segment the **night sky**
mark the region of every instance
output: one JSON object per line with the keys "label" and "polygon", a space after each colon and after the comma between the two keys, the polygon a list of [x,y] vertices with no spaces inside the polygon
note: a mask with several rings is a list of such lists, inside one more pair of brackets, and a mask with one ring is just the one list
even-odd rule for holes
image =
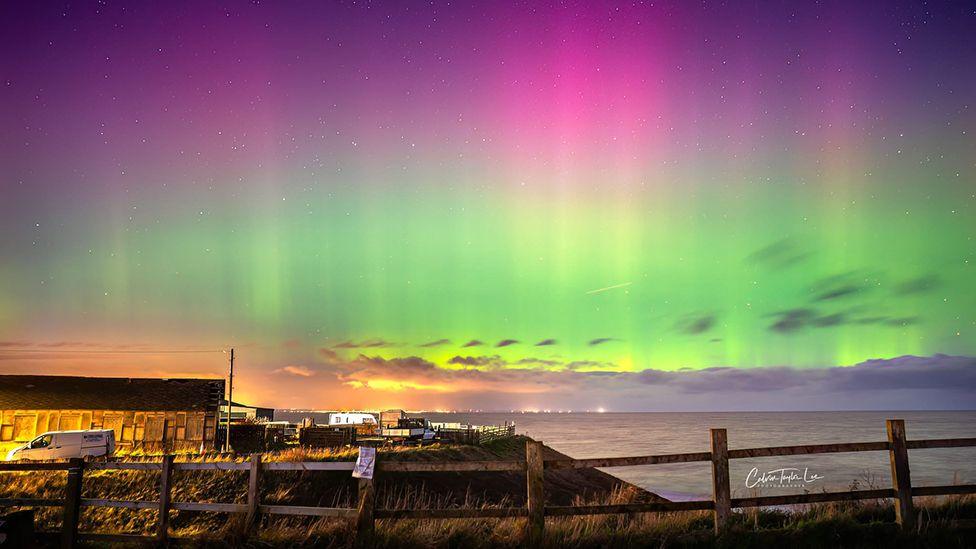
{"label": "night sky", "polygon": [[0,11],[0,372],[138,376],[224,376],[227,347],[238,350],[240,399],[283,407],[715,409],[976,406],[976,277],[976,6],[967,2],[639,3],[537,2],[81,3],[7,2]]}

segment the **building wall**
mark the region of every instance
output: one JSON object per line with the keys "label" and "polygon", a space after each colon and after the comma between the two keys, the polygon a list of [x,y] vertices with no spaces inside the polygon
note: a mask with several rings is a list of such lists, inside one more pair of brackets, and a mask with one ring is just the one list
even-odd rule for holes
{"label": "building wall", "polygon": [[213,448],[216,430],[215,414],[211,412],[185,411],[122,411],[100,410],[3,410],[0,425],[0,442],[26,442],[47,431],[86,429],[114,429],[117,446],[121,448],[134,448],[188,450],[199,449],[202,443],[205,448]]}

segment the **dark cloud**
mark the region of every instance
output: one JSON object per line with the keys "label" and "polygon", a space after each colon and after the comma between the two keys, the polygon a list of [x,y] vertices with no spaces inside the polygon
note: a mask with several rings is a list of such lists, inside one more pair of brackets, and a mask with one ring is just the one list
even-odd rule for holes
{"label": "dark cloud", "polygon": [[866,325],[882,323],[890,319],[886,316],[871,316],[867,317],[863,317],[853,320],[854,323],[861,324],[866,324]]}
{"label": "dark cloud", "polygon": [[589,341],[587,345],[594,346],[599,345],[610,342],[617,341],[617,338],[604,337],[602,338],[596,338]]}
{"label": "dark cloud", "polygon": [[585,369],[615,369],[620,367],[616,364],[611,362],[605,362],[585,360],[581,360],[579,361],[572,361],[565,364],[565,369],[568,370],[573,371]]}
{"label": "dark cloud", "polygon": [[494,346],[499,348],[514,345],[520,343],[519,340],[511,339],[505,339],[500,341]]}
{"label": "dark cloud", "polygon": [[776,313],[777,319],[769,328],[774,331],[782,333],[792,333],[806,328],[816,316],[816,312],[811,309],[801,308],[797,308]]}
{"label": "dark cloud", "polygon": [[547,346],[556,345],[557,341],[554,339],[545,339],[535,344],[535,346]]}
{"label": "dark cloud", "polygon": [[830,327],[840,325],[846,323],[846,315],[843,313],[832,314],[813,318],[811,322],[813,326],[820,327]]}
{"label": "dark cloud", "polygon": [[791,389],[801,389],[818,393],[845,392],[862,393],[866,391],[935,389],[950,391],[976,391],[976,358],[936,355],[931,357],[905,356],[887,360],[870,360],[850,367],[806,368],[781,367],[741,368],[720,367],[678,372],[645,370],[635,375],[644,384],[663,385],[686,392],[764,392]]}
{"label": "dark cloud", "polygon": [[476,339],[469,341],[462,346],[464,348],[475,347],[484,345],[485,344],[481,341]]}
{"label": "dark cloud", "polygon": [[829,368],[824,382],[827,387],[835,391],[882,390],[925,390],[930,389],[968,391],[976,395],[976,358],[970,357],[950,356],[937,354],[931,357],[904,356],[891,359],[883,359],[870,360],[851,367],[839,367]]}
{"label": "dark cloud", "polygon": [[806,249],[794,238],[785,238],[763,247],[746,257],[747,262],[758,264],[769,268],[780,269],[786,268],[799,263],[805,260],[811,255],[810,251]]}
{"label": "dark cloud", "polygon": [[448,364],[476,367],[486,367],[498,369],[506,368],[511,369],[516,369],[529,367],[538,368],[569,370],[592,369],[601,369],[605,370],[618,368],[618,365],[612,362],[590,361],[584,360],[567,362],[557,359],[546,359],[531,357],[527,357],[512,361],[507,361],[498,355],[482,356],[465,356],[457,355],[448,360]]}
{"label": "dark cloud", "polygon": [[838,286],[825,291],[816,296],[816,301],[823,301],[836,299],[852,295],[861,292],[863,288],[855,285],[844,285],[842,286]]}
{"label": "dark cloud", "polygon": [[909,295],[929,292],[940,287],[942,283],[940,278],[935,274],[929,274],[905,281],[895,287],[895,293],[901,295]]}
{"label": "dark cloud", "polygon": [[683,333],[693,335],[701,334],[707,332],[713,328],[718,317],[714,314],[705,314],[701,315],[690,316],[678,322],[676,328]]}
{"label": "dark cloud", "polygon": [[437,347],[440,346],[450,344],[450,340],[441,338],[437,340],[428,342],[419,346],[425,348]]}
{"label": "dark cloud", "polygon": [[514,363],[517,366],[544,367],[552,368],[553,367],[559,367],[563,365],[562,361],[550,359],[529,358],[521,359]]}
{"label": "dark cloud", "polygon": [[811,289],[815,301],[829,301],[849,298],[862,293],[871,288],[873,283],[877,282],[877,278],[863,273],[851,272],[823,278],[814,283]]}
{"label": "dark cloud", "polygon": [[879,324],[887,326],[895,326],[893,327],[913,325],[919,323],[922,319],[918,316],[892,317],[886,316],[871,316],[854,319],[851,321],[852,323],[869,325],[875,325]]}
{"label": "dark cloud", "polygon": [[[726,409],[892,409],[907,406],[944,409],[971,409],[976,403],[976,358],[939,355],[928,357],[907,356],[886,360],[873,360],[847,367],[799,368],[785,366],[750,368],[716,367],[701,369],[621,371],[617,365],[592,361],[577,361],[561,364],[556,360],[525,358],[511,364],[497,356],[475,357],[456,356],[448,362],[466,368],[443,368],[418,357],[385,358],[360,355],[348,361],[333,355],[318,365],[279,369],[284,383],[294,380],[296,390],[319,396],[332,380],[340,382],[331,389],[341,396],[348,390],[388,391],[392,382],[401,398],[422,404],[427,393],[435,392],[454,405],[483,406],[492,402],[515,406],[527,399],[547,405],[596,406],[614,402],[617,409],[721,410]],[[374,388],[370,383],[384,381]]]}
{"label": "dark cloud", "polygon": [[821,315],[816,309],[808,308],[796,308],[775,313],[776,320],[769,326],[770,330],[782,333],[792,333],[808,328],[830,328],[845,325],[855,324],[866,325],[880,325],[894,327],[913,325],[919,322],[920,318],[916,316],[900,317],[878,316],[852,317],[850,312],[839,312]]}
{"label": "dark cloud", "polygon": [[381,339],[373,339],[360,342],[346,341],[339,343],[332,348],[345,349],[374,348],[385,347],[393,345],[389,342]]}
{"label": "dark cloud", "polygon": [[491,356],[463,356],[457,355],[448,360],[448,364],[456,365],[475,366],[503,366],[507,363],[497,355]]}
{"label": "dark cloud", "polygon": [[335,362],[341,360],[340,356],[336,352],[329,348],[321,348],[317,351],[321,357],[327,361],[331,362]]}

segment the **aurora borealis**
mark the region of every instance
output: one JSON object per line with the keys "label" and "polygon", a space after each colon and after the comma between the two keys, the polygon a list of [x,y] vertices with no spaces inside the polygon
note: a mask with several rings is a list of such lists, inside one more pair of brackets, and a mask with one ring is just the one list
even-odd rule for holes
{"label": "aurora borealis", "polygon": [[[800,4],[624,3],[250,3],[130,5],[6,3],[2,9],[0,196],[0,367],[4,373],[89,373],[93,375],[224,375],[223,354],[171,352],[236,348],[241,358],[238,390],[244,399],[291,407],[587,408],[654,409],[683,398],[638,390],[632,377],[651,370],[669,380],[680,373],[788,371],[791,380],[876,359],[947,354],[957,375],[938,387],[900,385],[891,389],[917,395],[916,406],[972,406],[976,347],[976,39],[976,10],[963,3],[884,2]],[[733,387],[721,405],[746,410],[748,387]],[[826,393],[807,407],[850,406]]]}

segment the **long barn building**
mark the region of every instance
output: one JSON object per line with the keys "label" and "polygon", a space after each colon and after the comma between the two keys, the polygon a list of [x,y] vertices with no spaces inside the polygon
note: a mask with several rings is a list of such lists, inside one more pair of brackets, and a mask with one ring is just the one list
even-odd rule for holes
{"label": "long barn building", "polygon": [[206,379],[96,378],[88,377],[14,375],[0,375],[0,443],[25,442],[46,431],[86,429],[113,429],[119,447],[175,450],[213,448],[215,444],[218,407],[224,392],[224,380]]}

